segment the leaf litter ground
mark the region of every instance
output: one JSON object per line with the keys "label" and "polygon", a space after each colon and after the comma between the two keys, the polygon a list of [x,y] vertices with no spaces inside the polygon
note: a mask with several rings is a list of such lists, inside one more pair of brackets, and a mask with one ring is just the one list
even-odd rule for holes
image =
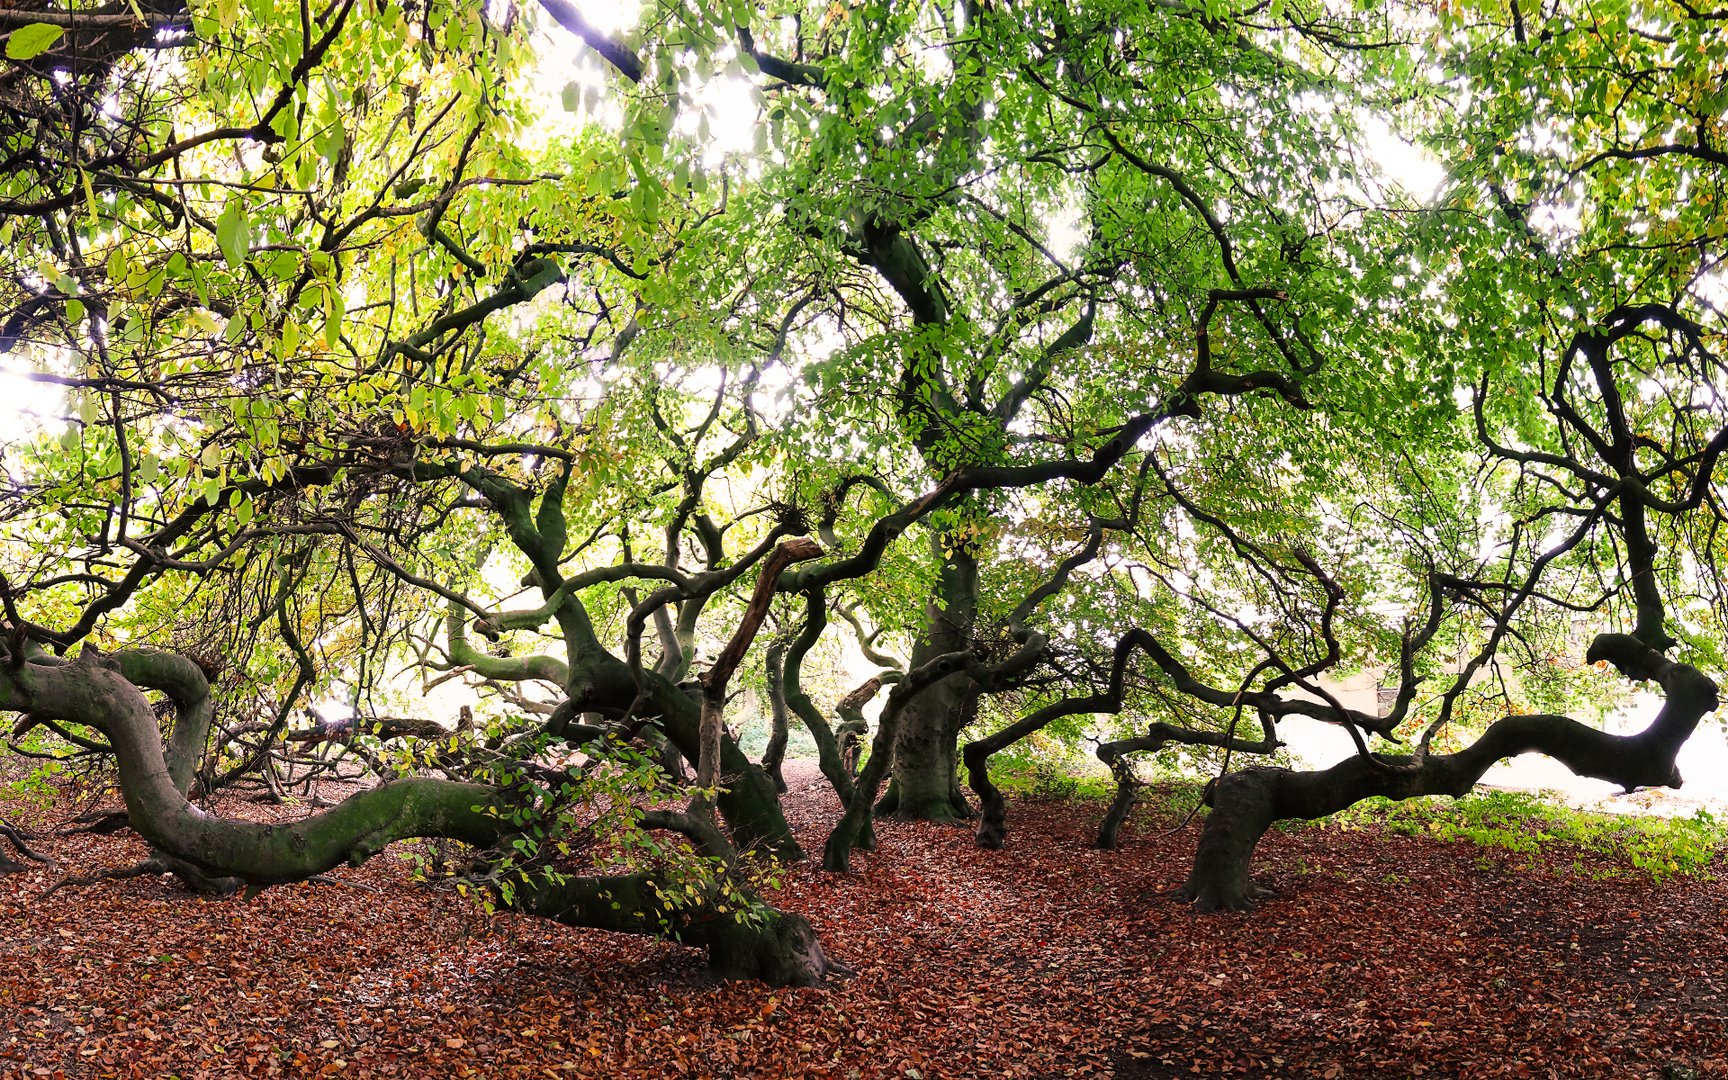
{"label": "leaf litter ground", "polygon": [[[1595,880],[1568,855],[1528,870],[1522,857],[1367,828],[1275,829],[1261,845],[1257,869],[1280,894],[1249,915],[1199,917],[1169,897],[1192,853],[1198,828],[1145,815],[1113,853],[1088,848],[1101,808],[1090,802],[1022,800],[1012,806],[1007,850],[980,851],[965,828],[886,822],[849,877],[795,867],[776,901],[810,917],[830,951],[859,974],[824,991],[711,983],[693,949],[517,917],[482,918],[454,894],[414,886],[401,862],[387,858],[333,875],[342,883],[278,887],[251,901],[193,899],[167,879],[141,878],[40,895],[58,878],[127,864],[144,854],[135,838],[52,835],[53,817],[11,805],[11,816],[37,828],[38,848],[62,862],[0,880],[0,1075],[88,1077],[356,1076],[853,1077],[1493,1076],[1728,1077],[1728,888],[1720,881]],[[798,768],[786,806],[808,850],[815,851],[838,806],[814,770]],[[306,812],[228,802],[217,809],[262,820]]]}

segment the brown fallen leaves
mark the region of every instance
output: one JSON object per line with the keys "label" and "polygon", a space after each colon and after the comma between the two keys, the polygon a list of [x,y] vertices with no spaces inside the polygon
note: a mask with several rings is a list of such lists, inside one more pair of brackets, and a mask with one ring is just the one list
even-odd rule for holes
{"label": "brown fallen leaves", "polygon": [[[1251,916],[1198,917],[1163,894],[1179,882],[1196,830],[1167,837],[1145,822],[1112,854],[1087,848],[1099,806],[1040,801],[1013,806],[1008,849],[981,852],[964,829],[883,822],[880,851],[860,855],[854,876],[796,868],[778,902],[809,915],[830,951],[860,974],[825,991],[707,982],[693,950],[515,917],[484,921],[456,897],[413,887],[389,858],[339,876],[349,884],[279,887],[250,902],[196,900],[155,878],[108,883],[37,899],[57,872],[38,868],[0,882],[0,1075],[90,1077],[355,1076],[880,1077],[1461,1076],[1728,1076],[1728,891],[1721,882],[1595,881],[1575,876],[1570,858],[1552,873],[1524,874],[1472,846],[1358,830],[1310,829],[1267,836],[1259,866],[1280,894]],[[40,844],[75,875],[122,863],[141,851],[127,838],[70,837]],[[812,850],[836,808],[810,769],[795,769],[789,809]]]}

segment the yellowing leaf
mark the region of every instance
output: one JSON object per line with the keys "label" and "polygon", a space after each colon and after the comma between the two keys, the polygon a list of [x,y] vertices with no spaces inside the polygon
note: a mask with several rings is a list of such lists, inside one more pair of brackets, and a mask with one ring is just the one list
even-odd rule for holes
{"label": "yellowing leaf", "polygon": [[50,49],[65,34],[62,27],[44,23],[33,23],[17,28],[7,37],[6,54],[9,59],[21,61],[35,58]]}

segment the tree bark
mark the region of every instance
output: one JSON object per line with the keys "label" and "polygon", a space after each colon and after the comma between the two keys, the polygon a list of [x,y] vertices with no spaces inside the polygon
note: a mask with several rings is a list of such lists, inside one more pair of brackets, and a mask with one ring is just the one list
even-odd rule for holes
{"label": "tree bark", "polygon": [[850,854],[854,848],[863,846],[862,841],[870,827],[875,797],[889,768],[897,723],[897,710],[891,694],[889,706],[885,709],[872,744],[871,754],[855,784],[852,798],[847,802],[841,818],[829,835],[824,847],[823,869],[833,872],[847,872],[850,868]]}
{"label": "tree bark", "polygon": [[[787,822],[772,782],[722,730],[718,773],[725,779],[717,803],[739,849],[767,852],[784,861],[800,861],[804,856]],[[643,713],[656,717],[661,730],[687,760],[697,760],[700,742],[699,704],[683,691],[651,671],[646,673],[650,693]],[[635,698],[636,684],[626,663],[607,657],[582,675],[588,681],[580,706],[586,708],[621,707]]]}
{"label": "tree bark", "polygon": [[723,979],[754,979],[774,985],[804,986],[821,985],[830,975],[851,973],[827,957],[809,923],[801,916],[763,905],[744,911],[717,911],[705,904],[669,909],[664,898],[671,890],[659,889],[656,875],[641,873],[604,878],[572,877],[556,884],[537,877],[515,891],[510,908],[579,927],[664,937],[708,950],[712,974]]}
{"label": "tree bark", "polygon": [[[803,661],[820,638],[827,624],[826,597],[820,588],[805,593],[807,613],[804,627],[793,641],[784,658],[782,672],[782,689],[787,707],[798,716],[816,743],[820,770],[833,788],[842,806],[849,805],[853,798],[855,785],[854,771],[846,764],[844,749],[834,730],[802,687]],[[860,840],[860,847],[873,847],[873,836]]]}
{"label": "tree bark", "polygon": [[761,762],[761,768],[774,784],[777,792],[783,794],[789,789],[783,776],[783,765],[789,738],[789,712],[786,700],[783,669],[786,646],[784,640],[776,640],[767,649],[765,657],[765,670],[770,706],[771,731]]}
{"label": "tree bark", "polygon": [[[983,669],[968,651],[932,657],[929,662],[911,670],[891,692],[880,716],[870,755],[858,777],[841,819],[831,831],[824,847],[823,865],[825,870],[843,872],[849,870],[850,852],[872,836],[871,825],[876,797],[889,770],[902,717],[911,702],[932,685],[954,677],[991,679],[995,673]],[[1004,663],[1012,666],[1024,655],[1023,651]]]}
{"label": "tree bark", "polygon": [[[968,820],[973,814],[960,789],[958,777],[958,737],[975,708],[976,696],[965,677],[952,677],[930,685],[908,703],[892,745],[892,781],[876,813],[905,819],[952,822]],[[936,557],[943,560],[937,594],[927,609],[925,629],[912,653],[910,667],[915,668],[941,655],[965,649],[971,644],[979,587],[978,559],[963,545],[944,553],[937,540]]]}
{"label": "tree bark", "polygon": [[1101,824],[1095,842],[1095,848],[1112,851],[1117,846],[1120,829],[1132,808],[1142,785],[1135,774],[1128,754],[1142,752],[1155,752],[1172,742],[1195,746],[1211,746],[1225,749],[1226,753],[1270,754],[1283,744],[1278,741],[1274,718],[1263,711],[1259,718],[1263,736],[1257,740],[1239,738],[1230,730],[1215,732],[1190,730],[1160,721],[1150,723],[1144,735],[1103,743],[1096,750],[1097,758],[1109,767],[1117,784],[1117,790]]}
{"label": "tree bark", "polygon": [[[702,688],[700,712],[700,750],[697,760],[697,787],[716,790],[721,785],[723,749],[729,744],[736,757],[743,758],[735,743],[726,734],[723,722],[727,685],[757,634],[773,601],[776,582],[783,571],[794,563],[820,557],[822,549],[806,536],[783,540],[763,561],[756,586],[735,631],[708,671],[698,678]],[[760,770],[752,770],[760,777]]]}
{"label": "tree bark", "polygon": [[177,791],[188,794],[205,750],[214,713],[207,678],[195,662],[181,654],[149,650],[128,650],[114,655],[120,674],[135,685],[165,693],[175,705],[175,721],[165,754],[170,777]]}
{"label": "tree bark", "polygon": [[960,789],[958,775],[960,734],[976,711],[976,696],[964,678],[951,679],[926,691],[909,706],[896,738],[891,783],[876,812],[905,819],[954,823],[968,821],[974,813]]}

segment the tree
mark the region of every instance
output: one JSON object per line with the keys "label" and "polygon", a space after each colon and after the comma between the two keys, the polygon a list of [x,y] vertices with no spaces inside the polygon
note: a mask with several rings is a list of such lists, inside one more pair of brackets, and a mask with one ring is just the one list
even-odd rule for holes
{"label": "tree", "polygon": [[[464,841],[483,854],[465,876],[498,906],[706,944],[721,972],[808,984],[833,970],[804,920],[764,904],[750,880],[757,856],[800,857],[769,778],[725,732],[728,687],[749,667],[812,732],[845,811],[825,843],[824,865],[843,871],[879,811],[947,821],[970,814],[955,771],[964,756],[988,846],[1007,836],[989,756],[1051,723],[1102,713],[1158,717],[1100,749],[1125,782],[1104,839],[1112,840],[1135,784],[1129,755],[1177,744],[1262,754],[1291,713],[1342,725],[1361,753],[1325,775],[1258,769],[1222,774],[1187,894],[1205,907],[1246,905],[1253,843],[1273,819],[1328,813],[1370,794],[1460,793],[1497,757],[1533,747],[1631,784],[1672,781],[1672,752],[1714,703],[1714,467],[1728,436],[1716,411],[1720,101],[1672,58],[1724,64],[1707,13],[1584,14],[1119,3],[810,6],[649,5],[630,34],[607,36],[570,5],[335,4],[280,12],[267,0],[3,13],[14,101],[0,201],[9,313],[0,340],[68,394],[64,428],[10,445],[1,706],[116,761],[129,819],[167,867],[205,888],[270,886],[420,835]],[[364,702],[406,664],[428,682],[466,680],[488,696],[477,724],[384,726],[367,706],[346,740],[388,781],[276,834],[194,813],[187,795],[270,769],[296,709],[340,680]],[[1641,740],[1617,744],[1551,712],[1500,720],[1464,751],[1435,753],[1437,739],[1495,700],[1478,678],[1505,655],[1547,656],[1584,612],[1628,623],[1597,637],[1589,655],[1665,687],[1671,708]],[[839,731],[805,688],[804,663],[836,626],[884,670],[838,704]],[[1450,178],[1429,202],[1401,189],[1366,149],[1385,129],[1435,155]],[[1397,672],[1387,716],[1345,709],[1321,677],[1372,663]],[[724,93],[756,108],[755,147],[729,154],[708,135]],[[589,68],[560,93],[568,124],[534,90],[572,33]],[[1549,662],[1518,693],[1556,703],[1589,693],[1589,677]],[[886,688],[867,758],[855,769],[843,742]],[[692,787],[647,763],[662,740],[697,767]],[[1427,725],[1409,754],[1372,752],[1413,725]],[[552,746],[581,749],[581,766],[548,765]]]}
{"label": "tree", "polygon": [[[17,444],[13,558],[6,567],[7,673],[1,706],[115,757],[130,820],[167,866],[205,887],[258,887],[302,878],[411,836],[446,836],[494,853],[474,879],[498,904],[575,923],[672,935],[708,947],[721,973],[813,983],[832,970],[805,922],[760,903],[737,868],[739,848],[797,854],[771,788],[668,675],[606,649],[579,594],[636,578],[661,584],[691,613],[781,551],[803,558],[790,517],[755,530],[739,552],[713,527],[706,571],[629,561],[568,576],[574,497],[635,460],[567,440],[578,425],[598,440],[646,400],[635,391],[585,413],[571,389],[585,379],[579,344],[549,360],[486,321],[560,286],[566,309],[543,320],[547,338],[581,330],[622,352],[632,336],[615,283],[639,281],[676,249],[679,224],[585,176],[541,172],[514,141],[525,116],[509,88],[523,61],[522,30],[461,7],[371,8],[341,2],[319,13],[237,20],[234,6],[159,11],[149,30],[87,68],[84,29],[132,23],[117,15],[50,12],[76,33],[29,56],[13,37],[14,85],[44,119],[12,130],[7,217],[14,299],[6,340],[30,349],[41,378],[69,388],[73,415],[56,441]],[[198,768],[209,730],[208,676],[233,669],[277,704],[261,721],[267,743],[283,734],[295,703],[334,677],[372,684],[419,627],[443,626],[443,662],[500,685],[549,681],[559,696],[550,717],[430,759],[449,779],[413,775],[384,784],[280,834],[205,817],[186,804],[194,773],[219,769],[232,727]],[[686,812],[661,809],[653,772],[635,768],[623,742],[650,721],[680,745],[705,783]],[[485,558],[502,544],[545,601],[530,612],[495,610]],[[664,431],[673,476],[699,488],[704,474],[683,456],[737,405],[729,387],[687,440],[680,415]],[[494,638],[550,626],[562,656],[493,657],[467,645],[469,618]],[[136,632],[210,658],[208,673],[178,655],[136,650],[58,658],[81,641],[123,642]],[[569,740],[611,764],[563,775],[535,764],[545,739]],[[201,40],[225,45],[153,77],[151,55]],[[165,759],[147,689],[168,695],[174,719]],[[707,811],[721,769],[728,836]],[[595,273],[573,281],[558,259],[593,260]],[[629,532],[599,531],[586,542],[629,541]],[[584,844],[602,873],[577,873]],[[732,457],[750,444],[747,431],[731,431]],[[641,830],[671,831],[682,844],[652,841]],[[276,641],[250,640],[273,621]]]}
{"label": "tree", "polygon": [[[1247,858],[1262,831],[1277,818],[1325,816],[1368,795],[1462,794],[1499,758],[1538,749],[1581,773],[1633,786],[1679,784],[1673,755],[1716,703],[1720,603],[1708,540],[1721,520],[1713,476],[1725,434],[1710,391],[1720,359],[1719,262],[1709,238],[1719,234],[1720,136],[1711,93],[1667,63],[1681,54],[1719,71],[1724,50],[1708,15],[1694,10],[1620,12],[1604,17],[1558,9],[1530,23],[1517,7],[1491,18],[1407,20],[1399,37],[1437,32],[1445,45],[1434,83],[1470,86],[1469,98],[1420,96],[1404,130],[1447,163],[1451,178],[1411,231],[1355,272],[1365,286],[1390,272],[1420,286],[1379,302],[1391,394],[1323,392],[1318,383],[1348,372],[1329,362],[1303,389],[1326,409],[1328,438],[1354,444],[1366,419],[1370,451],[1350,461],[1334,445],[1290,455],[1293,469],[1323,476],[1331,491],[1306,495],[1336,519],[1307,522],[1312,548],[1291,548],[1285,523],[1244,516],[1202,485],[1169,486],[1191,529],[1215,534],[1286,599],[1308,578],[1309,610],[1251,590],[1246,601],[1279,617],[1232,618],[1243,587],[1219,587],[1210,606],[1247,638],[1246,657],[1210,681],[1143,629],[1121,635],[1099,691],[1062,700],[968,749],[988,815],[993,796],[982,762],[1008,740],[1069,711],[1124,708],[1129,661],[1144,654],[1176,692],[1235,716],[1222,732],[1154,721],[1144,734],[1104,745],[1099,754],[1121,770],[1124,755],[1186,741],[1247,754],[1275,749],[1278,717],[1318,709],[1359,731],[1359,756],[1317,775],[1257,768],[1220,778],[1195,867],[1182,893],[1202,906],[1244,907],[1253,897]],[[1625,632],[1596,633],[1583,659],[1661,688],[1668,704],[1641,735],[1614,739],[1552,711],[1523,714],[1526,701],[1578,681],[1562,670],[1566,639],[1601,617],[1624,619]],[[1351,715],[1312,678],[1354,656],[1377,658],[1394,673],[1387,716]],[[1455,754],[1435,753],[1437,737],[1460,725],[1471,699],[1488,699],[1501,717]],[[1388,40],[1379,60],[1356,67],[1359,80],[1405,79],[1409,58]],[[1361,736],[1391,736],[1402,727],[1421,731],[1410,753],[1372,754]],[[1511,655],[1523,654],[1524,684],[1512,691],[1479,683]],[[1136,781],[1124,771],[1124,790],[1100,840],[1111,843]],[[1369,577],[1352,586],[1339,572],[1367,554]],[[1258,714],[1259,738],[1236,734],[1244,710]],[[1311,647],[1292,658],[1284,638],[1305,632]],[[1710,192],[1678,207],[1663,192]],[[1643,133],[1681,130],[1696,139],[1652,140]],[[1343,328],[1329,325],[1312,340],[1337,342]],[[1376,605],[1390,605],[1396,620],[1374,619]],[[1402,547],[1401,561],[1373,553]],[[1391,450],[1403,463],[1374,462]]]}

